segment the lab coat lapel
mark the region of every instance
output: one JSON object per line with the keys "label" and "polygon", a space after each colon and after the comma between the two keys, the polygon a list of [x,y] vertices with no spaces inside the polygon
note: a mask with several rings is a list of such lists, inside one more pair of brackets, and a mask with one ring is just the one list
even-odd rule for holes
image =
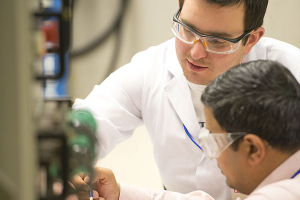
{"label": "lab coat lapel", "polygon": [[188,86],[187,81],[183,74],[178,76],[174,76],[173,78],[165,88],[165,91],[171,103],[182,122],[185,126],[191,135],[195,138],[197,138],[197,135],[200,129],[195,112],[195,111],[191,97],[190,91]]}
{"label": "lab coat lapel", "polygon": [[175,46],[175,40],[172,46],[168,49],[166,59],[165,65],[168,70],[173,76],[171,81],[164,88],[167,95],[172,105],[182,122],[185,126],[191,135],[195,138],[197,138],[197,135],[200,130],[195,112],[194,106],[191,97],[190,91],[187,82],[186,78],[184,77],[182,69],[177,58]]}

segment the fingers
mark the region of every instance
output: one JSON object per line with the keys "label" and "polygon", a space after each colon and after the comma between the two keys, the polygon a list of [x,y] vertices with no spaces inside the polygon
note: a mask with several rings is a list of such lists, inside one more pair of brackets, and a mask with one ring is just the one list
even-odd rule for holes
{"label": "fingers", "polygon": [[73,194],[72,195],[68,195],[66,198],[66,200],[79,200],[77,196],[78,195]]}
{"label": "fingers", "polygon": [[96,167],[94,168],[95,172],[95,177],[93,182],[99,181],[100,183],[104,183],[110,180],[115,180],[115,178],[114,174],[111,169],[100,167]]}
{"label": "fingers", "polygon": [[99,193],[95,190],[93,190],[93,195],[94,199],[100,198],[99,195]]}
{"label": "fingers", "polygon": [[94,173],[90,174],[93,178],[94,179],[90,182],[90,178],[92,178],[86,174],[77,174],[72,177],[70,181],[74,188],[78,189],[82,189],[86,191],[89,191],[90,186],[89,188],[88,182],[89,183],[95,183],[99,181],[102,182],[107,180],[108,178],[111,179],[111,178],[115,179],[113,172],[109,169],[100,167],[95,167],[94,169]]}
{"label": "fingers", "polygon": [[[118,199],[120,194],[120,190],[119,186],[116,181],[115,177],[113,173],[110,169],[99,167],[95,167],[93,172],[92,172],[90,177],[85,174],[74,175],[71,180],[70,180],[76,190],[77,196],[79,200],[89,200],[89,192],[91,184],[92,182],[93,188],[93,199],[96,200],[114,199]],[[93,178],[92,180],[90,179]]]}
{"label": "fingers", "polygon": [[73,186],[78,190],[90,191],[89,190],[90,188],[86,181],[87,180],[88,180],[87,176],[83,174],[77,174],[79,175],[74,175],[71,179],[70,181]]}
{"label": "fingers", "polygon": [[113,173],[110,169],[99,167],[95,167],[94,169],[97,177],[97,181],[95,183],[96,190],[99,194],[99,196],[104,198],[108,200],[113,199],[119,199],[120,193],[120,189],[118,184]]}
{"label": "fingers", "polygon": [[[90,199],[89,195],[90,187],[90,181],[91,177],[86,174],[77,174],[71,177],[70,184],[76,191],[76,196],[77,200],[88,200]],[[93,190],[93,199],[96,200],[106,200],[102,197],[99,197],[99,195],[97,191],[95,190]],[[98,177],[95,172],[90,175],[92,176],[94,180],[92,182],[97,183],[98,181]],[[76,200],[74,196],[73,196],[69,199],[72,200]],[[95,183],[94,188],[96,185]]]}
{"label": "fingers", "polygon": [[89,197],[89,193],[87,191],[81,190],[77,190],[77,196],[79,200],[89,200],[90,198]]}

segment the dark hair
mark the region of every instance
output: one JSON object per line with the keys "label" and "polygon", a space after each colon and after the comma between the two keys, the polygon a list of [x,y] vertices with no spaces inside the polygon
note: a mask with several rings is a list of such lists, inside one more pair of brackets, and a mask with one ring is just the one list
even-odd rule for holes
{"label": "dark hair", "polygon": [[229,132],[245,132],[254,134],[267,141],[273,147],[285,151],[293,151],[300,148],[300,85],[288,69],[279,63],[274,61],[254,61],[233,67],[222,74],[209,84],[203,93],[201,99],[205,106],[213,108],[214,117],[223,129]]}
{"label": "dark hair", "polygon": [[[245,9],[244,27],[244,31],[256,30],[258,28],[262,26],[264,18],[268,3],[268,0],[201,0],[213,4],[217,4],[221,6],[231,6],[240,4],[244,3]],[[182,9],[184,2],[184,0],[179,0],[180,9],[181,7]],[[244,44],[245,44],[248,38],[247,36],[244,40]]]}

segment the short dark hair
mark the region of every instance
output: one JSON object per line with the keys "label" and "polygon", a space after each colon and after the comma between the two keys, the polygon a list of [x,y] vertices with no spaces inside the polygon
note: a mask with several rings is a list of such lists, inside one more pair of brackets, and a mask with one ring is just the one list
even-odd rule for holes
{"label": "short dark hair", "polygon": [[282,151],[291,152],[300,149],[300,85],[288,69],[278,62],[272,61],[254,61],[244,64],[238,65],[228,70],[219,76],[212,82],[208,86],[203,93],[201,99],[205,106],[213,108],[214,117],[223,129],[229,132],[245,132],[254,134],[265,140],[274,148],[280,149]]}
{"label": "short dark hair", "polygon": [[[221,6],[231,6],[240,4],[244,3],[245,9],[244,27],[244,31],[256,30],[258,28],[262,26],[264,18],[268,3],[268,0],[201,0],[213,4],[217,4]],[[184,2],[184,0],[179,0],[179,4],[182,9]]]}

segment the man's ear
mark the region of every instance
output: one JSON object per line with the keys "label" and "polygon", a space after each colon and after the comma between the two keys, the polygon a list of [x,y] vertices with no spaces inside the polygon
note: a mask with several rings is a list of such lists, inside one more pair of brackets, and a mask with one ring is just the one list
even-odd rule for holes
{"label": "man's ear", "polygon": [[265,157],[266,151],[266,146],[264,142],[259,136],[252,134],[248,134],[244,136],[244,140],[246,147],[246,155],[248,164],[252,166],[258,165]]}
{"label": "man's ear", "polygon": [[263,27],[259,27],[259,28],[252,32],[248,39],[243,51],[243,54],[246,55],[249,53],[252,48],[261,38],[264,34],[265,33],[265,29]]}

